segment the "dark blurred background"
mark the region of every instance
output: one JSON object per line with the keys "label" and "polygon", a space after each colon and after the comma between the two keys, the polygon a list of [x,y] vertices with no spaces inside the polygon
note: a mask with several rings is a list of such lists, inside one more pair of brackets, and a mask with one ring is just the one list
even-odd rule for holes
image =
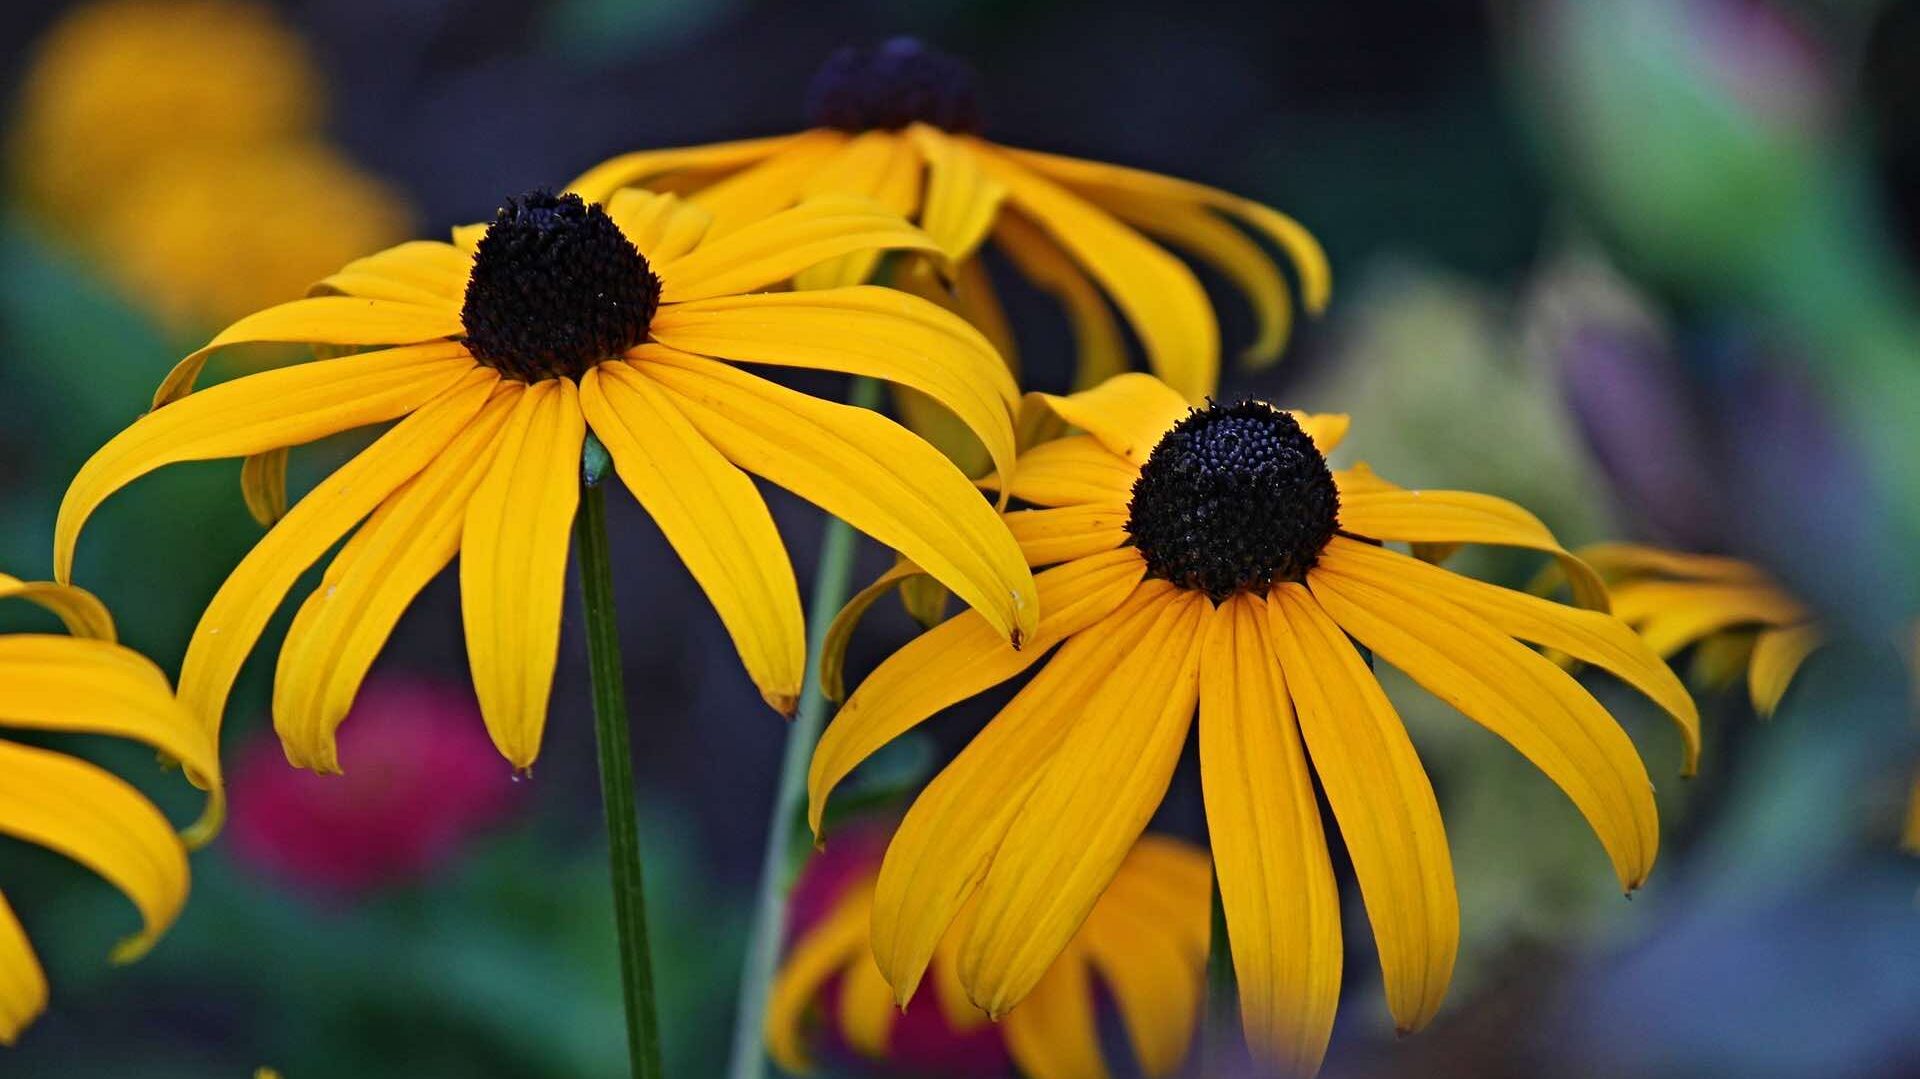
{"label": "dark blurred background", "polygon": [[[1709,753],[1699,779],[1678,780],[1678,741],[1634,700],[1613,694],[1660,787],[1667,847],[1649,887],[1625,904],[1577,813],[1509,750],[1408,684],[1389,680],[1438,788],[1458,868],[1467,943],[1449,1004],[1430,1032],[1396,1043],[1350,879],[1348,982],[1327,1075],[1920,1075],[1920,869],[1895,843],[1919,748],[1910,682],[1920,525],[1920,65],[1920,4],[1845,0],[1623,0],[1617,3],[770,2],[337,0],[269,5],[16,2],[0,7],[0,76],[9,110],[0,241],[0,570],[45,578],[58,495],[84,458],[134,416],[171,363],[237,314],[291,297],[346,258],[489,215],[506,195],[566,180],[612,152],[797,130],[808,75],[835,46],[916,33],[978,65],[992,139],[1166,171],[1259,197],[1312,227],[1336,268],[1332,313],[1303,327],[1277,369],[1228,376],[1225,392],[1356,414],[1351,454],[1405,484],[1486,490],[1529,505],[1571,543],[1623,537],[1736,554],[1763,562],[1827,618],[1835,642],[1811,660],[1775,720],[1760,724],[1737,692],[1704,697]],[[110,970],[102,957],[133,914],[104,884],[45,852],[0,845],[0,881],[44,954],[55,999],[0,1073],[67,1076],[352,1075],[613,1076],[625,1067],[579,625],[570,609],[546,748],[531,780],[515,783],[487,748],[467,686],[454,582],[442,579],[408,613],[343,735],[341,780],[294,774],[279,758],[265,712],[277,622],[235,692],[226,734],[235,824],[195,861],[194,897],[173,933],[139,966]],[[612,520],[671,1074],[717,1074],[784,732],[745,678],[719,622],[637,505],[616,493]],[[109,503],[87,535],[76,576],[113,607],[128,642],[174,671],[200,608],[257,535],[226,462],[170,468]],[[1064,388],[1069,344],[1058,311],[1007,281],[1031,388]],[[989,713],[987,699],[940,720],[887,757],[867,788],[923,777]],[[184,819],[193,805],[137,751],[87,745]],[[863,673],[914,630],[891,602],[857,636],[849,671]],[[774,508],[804,582],[818,550],[818,513],[775,492]],[[1187,761],[1160,823],[1197,834],[1199,785]],[[297,491],[362,444],[341,438],[295,455]],[[1230,356],[1252,324],[1231,293],[1215,290]],[[1535,565],[1491,556],[1473,568],[1519,586]]]}

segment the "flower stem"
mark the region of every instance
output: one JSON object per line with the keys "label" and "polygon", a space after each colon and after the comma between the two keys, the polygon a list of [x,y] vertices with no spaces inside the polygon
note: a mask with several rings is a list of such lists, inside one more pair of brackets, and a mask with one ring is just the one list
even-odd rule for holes
{"label": "flower stem", "polygon": [[605,450],[591,439],[584,457],[582,490],[576,532],[596,726],[600,776],[609,834],[611,871],[631,1070],[636,1079],[659,1079],[664,1076],[649,947],[630,737],[612,585],[603,491],[598,482],[605,469]]}
{"label": "flower stem", "polygon": [[[760,1079],[768,1073],[763,1028],[772,982],[778,964],[796,844],[806,841],[802,832],[809,761],[824,724],[830,704],[819,688],[820,656],[828,625],[849,596],[857,536],[852,527],[837,518],[829,518],[824,528],[818,564],[808,607],[808,666],[798,709],[789,729],[763,857],[759,889],[738,998],[729,1079]],[[873,408],[879,404],[881,384],[869,378],[855,379],[847,400],[856,407]]]}

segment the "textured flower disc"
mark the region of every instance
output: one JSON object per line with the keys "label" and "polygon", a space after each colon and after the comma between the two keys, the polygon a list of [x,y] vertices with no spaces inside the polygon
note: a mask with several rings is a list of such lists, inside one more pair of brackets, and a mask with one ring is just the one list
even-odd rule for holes
{"label": "textured flower disc", "polygon": [[661,284],[646,260],[598,204],[587,205],[579,196],[538,190],[508,200],[479,242],[461,313],[469,349],[480,361],[508,377],[529,382],[560,376],[578,378],[595,364],[642,343],[659,303]]}
{"label": "textured flower disc", "polygon": [[1323,456],[1291,415],[1262,403],[1249,401],[1231,405],[1210,404],[1177,423],[1156,445],[1133,488],[1127,529],[1148,565],[1150,576],[1166,579],[1179,587],[1204,591],[1217,601],[1237,591],[1263,592],[1275,581],[1301,580],[1335,532],[1339,507],[1337,488]]}
{"label": "textured flower disc", "polygon": [[872,49],[848,47],[838,50],[820,67],[807,91],[807,113],[811,124],[856,133],[872,130],[896,130],[920,121],[953,133],[978,131],[982,123],[975,74],[970,66],[911,37],[898,37]]}

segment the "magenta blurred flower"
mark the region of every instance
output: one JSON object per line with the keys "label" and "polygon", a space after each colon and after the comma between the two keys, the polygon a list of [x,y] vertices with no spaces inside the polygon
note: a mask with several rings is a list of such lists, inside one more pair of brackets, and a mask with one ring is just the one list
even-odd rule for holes
{"label": "magenta blurred flower", "polygon": [[335,897],[356,895],[418,878],[453,856],[466,841],[504,816],[516,796],[510,774],[488,740],[471,695],[450,686],[413,677],[369,680],[338,733],[343,775],[322,775],[289,766],[273,732],[263,730],[242,749],[230,774],[231,816],[228,832],[236,857],[248,867],[303,889]]}

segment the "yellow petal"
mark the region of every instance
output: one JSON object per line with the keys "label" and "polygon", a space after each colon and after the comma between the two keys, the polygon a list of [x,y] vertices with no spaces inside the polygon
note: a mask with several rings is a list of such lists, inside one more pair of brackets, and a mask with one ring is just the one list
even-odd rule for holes
{"label": "yellow petal", "polygon": [[648,261],[657,275],[662,266],[682,257],[701,243],[711,228],[712,218],[708,212],[674,195],[629,188],[617,192],[606,205],[607,212],[622,233]]}
{"label": "yellow petal", "polygon": [[[895,131],[870,130],[854,136],[810,173],[799,189],[802,201],[831,196],[854,196],[870,200],[902,220],[912,218],[919,207],[922,161],[918,148]],[[861,284],[871,279],[882,252],[870,248],[837,257],[795,275],[795,287],[808,290],[838,288]]]}
{"label": "yellow petal", "polygon": [[494,459],[470,499],[459,548],[462,610],[470,666],[482,714],[496,747],[516,769],[527,770],[539,753],[558,650],[569,542],[580,492],[580,464],[585,425],[575,383],[558,377],[530,385],[520,397],[497,441]]}
{"label": "yellow petal", "polygon": [[116,638],[113,621],[105,605],[90,593],[78,587],[47,582],[26,582],[0,573],[0,599],[19,598],[36,604],[57,615],[73,635],[111,641]]}
{"label": "yellow petal", "polygon": [[1330,571],[1374,583],[1399,583],[1458,605],[1507,635],[1567,655],[1615,674],[1662,707],[1674,720],[1684,743],[1683,774],[1692,775],[1697,766],[1701,740],[1698,707],[1673,671],[1626,624],[1613,616],[1573,607],[1465,577],[1391,551],[1335,536],[1320,556],[1320,565]]}
{"label": "yellow petal", "polygon": [[848,966],[842,978],[839,991],[840,1031],[848,1046],[858,1053],[871,1059],[884,1059],[897,1011],[890,988],[866,951],[862,951]]}
{"label": "yellow petal", "polygon": [[1036,225],[1016,213],[1001,213],[993,228],[992,239],[1024,278],[1063,305],[1076,349],[1074,388],[1090,388],[1128,369],[1127,348],[1120,326],[1107,300],[1072,259]]}
{"label": "yellow petal", "polygon": [[[865,287],[727,297],[665,307],[652,323],[652,338],[671,349],[745,362],[812,368],[883,379],[924,393],[955,414],[986,447],[997,468],[1011,467],[1015,452],[1012,411],[1019,394],[1010,372],[984,337],[958,317],[928,302],[892,289]],[[646,360],[659,346],[643,346],[632,354]]]}
{"label": "yellow petal", "polygon": [[1316,796],[1287,685],[1274,650],[1265,600],[1242,593],[1223,603],[1210,627],[1201,668],[1199,751],[1208,830],[1228,930],[1244,1031],[1256,1058],[1290,1076],[1316,1074],[1329,1042],[1340,990],[1343,957],[1338,894]]}
{"label": "yellow petal", "polygon": [[[1290,413],[1314,443],[1317,450],[1323,455],[1330,455],[1343,442],[1351,423],[1351,416],[1343,413],[1307,413],[1292,409]],[[1340,490],[1345,491],[1346,487],[1342,486]]]}
{"label": "yellow petal", "polygon": [[833,787],[872,753],[936,712],[1000,683],[1033,665],[1054,645],[1109,616],[1133,592],[1144,572],[1144,564],[1133,550],[1123,550],[1086,558],[1042,572],[1035,578],[1040,609],[1045,613],[1031,639],[1019,650],[1010,649],[1004,637],[975,611],[964,611],[905,645],[874,670],[836,715],[814,751],[809,774],[809,821],[818,835],[826,802]]}
{"label": "yellow petal", "polygon": [[975,1031],[991,1023],[991,1018],[971,1002],[958,975],[958,948],[970,925],[973,906],[970,902],[961,909],[947,933],[940,940],[929,968],[934,981],[934,996],[943,1018],[951,1029],[958,1032]]}
{"label": "yellow petal", "polygon": [[[662,282],[663,315],[675,313],[673,305],[719,297],[730,297],[786,281],[803,270],[850,253],[863,252],[876,256],[884,250],[916,250],[941,255],[940,247],[929,236],[875,202],[842,196],[820,196],[699,246],[678,258],[654,266]],[[863,277],[844,282],[849,285],[859,285]]]}
{"label": "yellow petal", "polygon": [[[909,579],[924,576],[924,572],[905,559],[896,559],[895,564],[871,583],[853,595],[835,616],[823,639],[820,660],[820,680],[822,694],[829,700],[837,703],[846,700],[844,676],[845,654],[855,627],[877,600]],[[977,623],[983,632],[988,632],[982,619]],[[996,647],[1002,644],[995,634],[992,641]],[[1044,589],[1044,584],[1036,577],[1036,585]]]}
{"label": "yellow petal", "polygon": [[846,143],[848,136],[836,130],[816,129],[803,134],[757,163],[693,193],[690,200],[714,216],[709,236],[719,236],[762,219],[799,201],[809,178]]}
{"label": "yellow petal", "polygon": [[1048,406],[1066,422],[1096,437],[1108,450],[1142,466],[1163,436],[1192,410],[1183,397],[1155,377],[1134,372],[1117,375],[1094,388],[1066,396],[1042,395]]}
{"label": "yellow petal", "polygon": [[348,429],[389,420],[415,410],[477,367],[462,345],[437,343],[296,365],[236,379],[146,414],[112,439],[83,465],[64,497],[55,529],[55,576],[61,582],[70,582],[73,549],[85,520],[108,496],[144,474],[171,463],[247,455],[307,442]]}
{"label": "yellow petal", "polygon": [[952,464],[912,433],[869,410],[815,399],[719,363],[656,348],[646,351],[642,371],[665,387],[696,428],[732,462],[807,499],[920,565],[982,614],[1000,632],[1017,642],[1032,636],[1037,620],[1031,575],[1003,523]]}
{"label": "yellow petal", "polygon": [[1649,578],[1618,583],[1612,589],[1615,613],[1637,628],[1650,647],[1661,656],[1670,656],[1706,636],[1737,626],[1787,626],[1806,622],[1807,612],[1797,601],[1764,580],[1746,581],[1672,581]]}
{"label": "yellow petal", "polygon": [[1341,488],[1339,524],[1347,532],[1379,540],[1424,543],[1476,543],[1526,548],[1553,554],[1570,582],[1576,604],[1604,612],[1610,608],[1606,585],[1590,566],[1560,546],[1546,526],[1524,509],[1504,499],[1472,492],[1433,490],[1376,489],[1370,486],[1359,489]]}
{"label": "yellow petal", "polygon": [[1062,438],[1039,445],[1021,454],[1013,470],[1013,483],[1002,485],[999,472],[978,481],[981,488],[1003,491],[1013,498],[1040,506],[1098,505],[1123,507],[1129,502],[1139,468],[1106,448],[1090,434]]}
{"label": "yellow petal", "polygon": [[769,1055],[786,1072],[805,1075],[813,1070],[805,1023],[830,981],[854,963],[870,963],[868,944],[872,887],[857,886],[837,901],[825,918],[799,936],[781,964],[769,994],[764,1030]]}
{"label": "yellow petal", "polygon": [[1115,613],[1075,634],[917,798],[891,840],[876,886],[872,938],[875,958],[903,1005],[911,999],[934,952],[970,896],[1044,765],[1067,735],[1086,698],[1111,675],[1114,665],[1134,650],[1141,634],[1174,592],[1165,582],[1144,581]]}
{"label": "yellow petal", "polygon": [[1109,1074],[1101,1054],[1093,988],[1087,962],[1077,957],[1064,957],[1044,977],[1025,1001],[1006,1016],[1002,1028],[1009,1052],[1020,1073],[1032,1079],[1106,1079]]}
{"label": "yellow petal", "polygon": [[1325,567],[1309,572],[1311,592],[1339,626],[1442,700],[1503,738],[1559,786],[1580,810],[1602,842],[1625,891],[1638,889],[1652,868],[1658,846],[1658,819],[1649,778],[1633,743],[1609,713],[1564,670],[1454,603],[1382,574],[1359,580]]}
{"label": "yellow petal", "polygon": [[792,715],[800,693],[805,663],[805,631],[799,593],[791,562],[764,499],[752,481],[705,440],[662,390],[629,365],[608,362],[589,372],[581,384],[581,402],[588,422],[609,450],[622,481],[647,510],[720,614],[749,674],[771,707],[785,715]]}
{"label": "yellow petal", "polygon": [[1094,205],[974,139],[966,142],[993,176],[1008,187],[1008,201],[1039,224],[1092,277],[1098,281],[1126,316],[1143,342],[1151,369],[1189,400],[1197,403],[1216,390],[1218,377],[1218,331],[1211,305],[1195,275],[1181,261]]}
{"label": "yellow petal", "polygon": [[1158,931],[1173,936],[1196,963],[1203,965],[1211,951],[1211,895],[1214,874],[1212,862],[1207,853],[1181,840],[1149,832],[1136,842],[1110,886],[1102,903],[1120,903],[1152,919]]}
{"label": "yellow petal", "polygon": [[741,168],[778,153],[810,138],[811,132],[693,146],[639,151],[618,156],[596,165],[569,184],[567,190],[577,193],[588,202],[605,202],[620,188],[646,185],[648,181],[682,171],[708,171]]}
{"label": "yellow petal", "polygon": [[340,771],[334,733],[349,711],[366,673],[413,598],[451,561],[458,548],[470,497],[492,460],[495,439],[524,389],[520,382],[501,382],[487,402],[428,465],[386,499],[332,561],[319,584],[299,608],[279,652],[273,692],[273,720],[290,764],[325,773]]}
{"label": "yellow petal", "polygon": [[[231,686],[260,633],[300,575],[348,531],[437,456],[479,410],[499,379],[491,370],[471,366],[458,384],[409,416],[314,488],[256,545],[228,577],[204,611],[190,641],[179,679],[179,697],[210,730],[218,732]],[[199,396],[174,407],[185,407]]]}
{"label": "yellow petal", "polygon": [[451,244],[434,241],[410,241],[349,263],[314,285],[311,295],[339,294],[437,308],[459,315],[472,267],[472,255]]}
{"label": "yellow petal", "polygon": [[286,491],[287,448],[282,447],[247,456],[243,462],[241,480],[243,498],[251,516],[263,526],[270,527],[285,515],[287,502]]}
{"label": "yellow petal", "polygon": [[22,926],[4,896],[0,893],[0,1046],[12,1047],[25,1027],[44,1011],[48,994],[46,978]]}
{"label": "yellow petal", "polygon": [[1622,576],[1653,574],[1688,579],[1726,581],[1762,581],[1766,579],[1761,570],[1747,563],[1728,557],[1673,551],[1630,543],[1601,543],[1584,546],[1576,553],[1609,580]]}
{"label": "yellow petal", "polygon": [[1749,669],[1750,696],[1756,713],[1764,717],[1771,716],[1784,696],[1795,675],[1808,656],[1824,642],[1824,636],[1816,626],[1807,624],[1764,631],[1756,639]]}
{"label": "yellow petal", "polygon": [[[1159,911],[1124,902],[1109,889],[1089,915],[1074,944],[1059,962],[1075,962],[1083,952],[1111,991],[1140,1069],[1149,1078],[1175,1075],[1185,1061],[1198,1023],[1203,997],[1205,955],[1194,956],[1159,918]],[[1209,889],[1203,888],[1191,898],[1197,910],[1209,907]],[[1034,993],[1044,991],[1044,980]]]}
{"label": "yellow petal", "polygon": [[928,176],[925,204],[920,213],[920,225],[957,262],[973,255],[991,227],[1006,195],[1006,186],[991,176],[973,153],[940,130],[918,122],[908,129],[908,135],[926,161]]}
{"label": "yellow petal", "polygon": [[111,955],[115,962],[128,962],[143,956],[175,920],[188,894],[188,870],[185,849],[164,816],[136,790],[108,772],[70,756],[0,740],[0,833],[56,851],[91,869],[124,893],[141,913],[143,930],[119,943]]}
{"label": "yellow petal", "polygon": [[1403,726],[1376,680],[1341,630],[1302,585],[1286,583],[1268,595],[1271,636],[1315,771],[1338,823],[1358,879],[1380,957],[1388,1005],[1401,1033],[1423,1028],[1438,1010],[1451,977],[1459,941],[1458,899],[1444,830],[1432,788]]}
{"label": "yellow petal", "polygon": [[1047,566],[1107,552],[1127,544],[1130,537],[1126,527],[1129,515],[1126,507],[1111,505],[1082,505],[1010,512],[1002,516],[1030,565]]}
{"label": "yellow petal", "polygon": [[1089,698],[1017,813],[982,882],[974,926],[961,951],[961,976],[973,1000],[992,1015],[1001,1015],[1024,998],[1077,931],[1161,801],[1183,747],[1196,704],[1200,644],[1211,605],[1198,593],[1180,592],[1167,598],[1155,623],[1140,636],[1134,652],[1114,667],[1101,689]]}
{"label": "yellow petal", "polygon": [[[384,300],[345,296],[322,296],[297,300],[263,310],[234,322],[204,346],[178,363],[155,393],[153,406],[156,410],[191,393],[208,356],[217,349],[245,343],[304,343],[353,346],[418,344],[463,335],[465,331],[457,310]],[[440,354],[446,354],[448,346],[439,346]]]}

